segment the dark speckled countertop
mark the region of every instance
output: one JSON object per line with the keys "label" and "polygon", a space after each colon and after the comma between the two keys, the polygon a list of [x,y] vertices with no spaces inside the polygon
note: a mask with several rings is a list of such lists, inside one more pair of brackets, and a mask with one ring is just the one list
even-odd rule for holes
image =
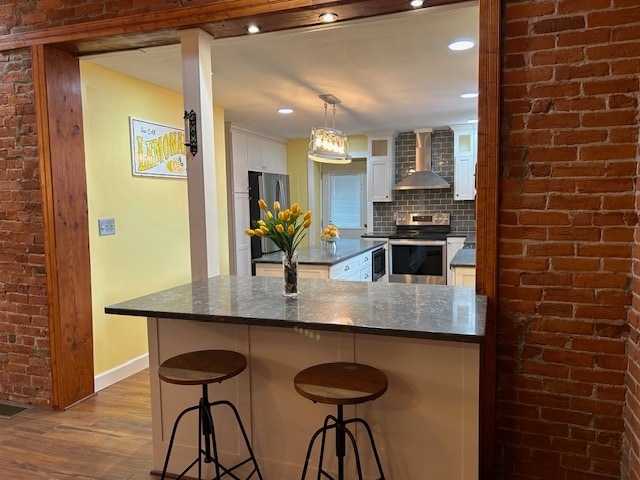
{"label": "dark speckled countertop", "polygon": [[450,263],[450,267],[475,267],[476,261],[476,248],[468,248],[464,247],[466,248],[461,249],[455,254]]}
{"label": "dark speckled countertop", "polygon": [[[368,251],[384,246],[384,241],[351,239],[338,239],[336,242],[336,252],[332,254],[328,253],[324,247],[323,242],[299,249],[298,260],[300,264],[305,264],[326,265],[331,266]],[[282,252],[277,252],[264,255],[261,257],[253,260],[254,263],[282,263]]]}
{"label": "dark speckled countertop", "polygon": [[283,279],[270,277],[252,277],[218,276],[184,285],[106,307],[104,312],[112,314],[224,323],[292,328],[297,327],[312,329],[465,342],[480,343],[485,331],[486,297],[475,294],[474,287],[368,282],[350,282],[299,278],[299,297],[295,299],[282,297]]}

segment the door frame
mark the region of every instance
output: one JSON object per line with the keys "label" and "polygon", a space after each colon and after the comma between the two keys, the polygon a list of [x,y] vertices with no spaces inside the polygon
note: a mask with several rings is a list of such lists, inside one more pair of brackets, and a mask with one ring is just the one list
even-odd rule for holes
{"label": "door frame", "polygon": [[[493,478],[495,424],[497,272],[498,178],[500,99],[500,0],[479,0],[480,13],[479,66],[477,195],[476,200],[477,292],[487,296],[488,304],[485,336],[481,346],[480,461],[481,478]],[[309,19],[322,3],[335,6],[335,2],[319,0],[312,5],[298,0],[282,0],[275,6],[271,0],[233,0],[204,6],[171,8],[163,11],[51,28],[0,37],[0,51],[31,47],[34,54],[34,93],[40,110],[48,96],[63,95],[61,88],[47,75],[45,66],[55,50],[43,47],[59,45],[63,50],[82,42],[106,45],[114,50],[122,49],[122,42],[136,34],[150,43],[165,35],[175,35],[175,30],[188,27],[197,28],[199,23],[219,21],[246,23],[245,19],[268,13],[273,21],[280,14],[309,12]],[[50,179],[51,152],[47,148],[47,132],[51,133],[51,119],[46,108],[38,117],[38,143],[41,168],[41,187],[43,195],[45,249],[49,306],[49,321],[51,332],[58,332],[65,323],[64,312],[76,299],[77,295],[62,295],[61,272],[73,271],[72,259],[64,259],[55,254],[61,246],[56,241],[67,228],[87,229],[84,225],[56,224],[56,219],[72,200],[65,197],[63,188]],[[51,334],[53,398],[54,408],[66,408],[65,393],[71,388],[70,377],[62,374],[56,363],[63,357],[52,352],[63,352],[72,345],[59,336]],[[387,2],[356,0],[344,3],[359,9],[358,16],[364,17],[380,13],[370,9],[379,8]],[[90,288],[90,278],[81,271],[74,279],[83,289]],[[70,138],[55,139],[63,144],[74,145]],[[440,4],[456,3],[460,0],[441,0]],[[81,248],[84,242],[79,235],[77,240]],[[77,175],[72,178],[79,183],[83,180]],[[286,29],[289,18],[281,25]]]}

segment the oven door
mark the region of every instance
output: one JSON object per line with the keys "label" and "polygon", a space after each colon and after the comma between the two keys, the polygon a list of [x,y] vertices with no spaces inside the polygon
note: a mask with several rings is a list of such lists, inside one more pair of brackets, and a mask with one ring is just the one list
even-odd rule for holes
{"label": "oven door", "polygon": [[446,284],[446,240],[395,239],[389,239],[389,261],[390,269],[389,282],[404,283]]}

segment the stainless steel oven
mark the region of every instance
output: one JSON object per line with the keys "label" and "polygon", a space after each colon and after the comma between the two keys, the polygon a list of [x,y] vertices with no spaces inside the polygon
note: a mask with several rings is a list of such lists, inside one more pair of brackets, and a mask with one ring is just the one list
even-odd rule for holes
{"label": "stainless steel oven", "polygon": [[450,230],[450,214],[445,212],[432,213],[418,212],[401,212],[396,214],[396,233],[389,237],[389,281],[403,283],[446,284],[446,263],[447,259],[446,246],[446,236]]}
{"label": "stainless steel oven", "polygon": [[389,246],[390,270],[389,282],[439,284],[446,284],[446,241],[434,240],[406,239],[389,239]]}

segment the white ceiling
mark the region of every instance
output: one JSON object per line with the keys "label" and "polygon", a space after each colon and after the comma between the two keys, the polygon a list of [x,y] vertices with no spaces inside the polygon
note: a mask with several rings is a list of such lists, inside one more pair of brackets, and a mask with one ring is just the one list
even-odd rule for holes
{"label": "white ceiling", "polygon": [[[349,135],[391,129],[402,131],[460,123],[477,118],[477,99],[460,99],[460,93],[477,90],[478,80],[477,46],[479,25],[477,1],[447,6],[427,8],[386,16],[311,28],[212,40],[212,53],[214,103],[225,109],[225,120],[287,138],[306,138],[312,125],[324,125],[324,105],[317,95],[331,93],[342,101],[336,112],[336,127]],[[83,57],[83,59],[178,92],[182,89],[180,45]],[[451,52],[446,46],[456,39],[473,39],[477,47],[463,52]],[[285,116],[277,113],[277,107],[291,106],[295,113]],[[333,126],[332,114],[329,106],[328,126]]]}

